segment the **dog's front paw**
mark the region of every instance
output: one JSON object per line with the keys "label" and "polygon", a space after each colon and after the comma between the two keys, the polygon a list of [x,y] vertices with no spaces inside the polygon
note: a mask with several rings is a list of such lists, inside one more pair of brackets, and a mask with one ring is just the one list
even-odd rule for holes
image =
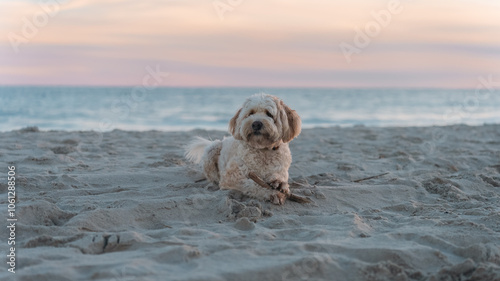
{"label": "dog's front paw", "polygon": [[273,204],[280,205],[284,204],[284,201],[285,203],[287,197],[284,193],[280,192],[275,192],[270,196],[270,200]]}
{"label": "dog's front paw", "polygon": [[275,180],[270,183],[271,187],[272,187],[277,190],[287,195],[291,193],[290,192],[289,186],[287,182],[284,182],[279,180]]}

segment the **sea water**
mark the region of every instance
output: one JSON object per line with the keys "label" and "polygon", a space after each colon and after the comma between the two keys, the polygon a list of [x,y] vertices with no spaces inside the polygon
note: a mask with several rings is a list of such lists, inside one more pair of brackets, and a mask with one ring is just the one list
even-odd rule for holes
{"label": "sea water", "polygon": [[476,125],[500,123],[500,94],[488,91],[436,89],[363,89],[271,88],[162,88],[150,89],[127,87],[44,87],[22,86],[1,86],[0,91],[0,131],[16,130],[30,126],[36,126],[41,130],[83,130],[108,131],[116,129],[127,130],[151,130],[174,131],[197,129],[208,129],[227,130],[228,121],[236,112],[247,97],[253,94],[263,92],[278,96],[301,116],[303,128],[342,126],[425,126],[463,124]]}

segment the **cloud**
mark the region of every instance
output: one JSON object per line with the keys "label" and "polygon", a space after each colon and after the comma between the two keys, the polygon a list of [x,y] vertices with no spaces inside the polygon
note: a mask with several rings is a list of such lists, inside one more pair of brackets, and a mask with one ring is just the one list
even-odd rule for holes
{"label": "cloud", "polygon": [[[20,54],[14,55],[5,36],[0,40],[1,84],[94,84],[125,85],[139,83],[146,65],[164,64],[173,75],[169,85],[185,86],[292,85],[301,86],[376,86],[427,85],[447,87],[468,86],[466,77],[498,71],[500,46],[500,23],[490,1],[401,1],[405,9],[399,14],[393,16],[390,24],[382,30],[360,54],[356,54],[349,65],[337,45],[342,42],[352,43],[356,27],[361,28],[373,19],[372,13],[386,8],[388,1],[338,1],[314,0],[306,2],[297,0],[281,1],[246,0],[225,14],[224,20],[220,20],[210,1],[193,0],[173,1],[161,0],[143,1],[121,0],[66,0],[61,4],[59,12],[27,43],[20,45]],[[9,17],[0,17],[0,25],[8,32],[21,33],[24,18],[30,19],[41,9],[37,1],[20,1],[8,0],[0,4]]]}

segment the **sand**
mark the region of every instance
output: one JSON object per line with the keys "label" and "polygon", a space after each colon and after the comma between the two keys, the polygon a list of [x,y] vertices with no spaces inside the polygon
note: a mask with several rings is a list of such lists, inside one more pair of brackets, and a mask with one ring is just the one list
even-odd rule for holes
{"label": "sand", "polygon": [[[289,173],[292,192],[313,199],[313,204],[286,203],[283,207],[257,201],[234,192],[220,190],[207,182],[197,182],[202,176],[198,168],[183,159],[183,145],[195,135],[218,139],[227,133],[216,131],[164,132],[154,131],[142,132],[112,131],[101,136],[93,132],[38,131],[34,128],[0,133],[0,210],[7,216],[7,166],[16,166],[16,273],[7,272],[9,265],[3,262],[0,280],[331,280],[500,280],[500,124],[474,127],[457,125],[448,127],[386,128],[356,127],[350,128],[306,129],[291,145],[293,163]],[[9,230],[1,226],[0,244],[5,260]],[[375,175],[382,175],[371,179],[358,180]]]}

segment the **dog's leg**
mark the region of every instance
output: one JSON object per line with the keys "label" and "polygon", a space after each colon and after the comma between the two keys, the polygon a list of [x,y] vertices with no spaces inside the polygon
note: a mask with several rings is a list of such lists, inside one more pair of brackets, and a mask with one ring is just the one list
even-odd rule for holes
{"label": "dog's leg", "polygon": [[203,165],[203,169],[204,173],[208,180],[216,184],[218,184],[220,180],[219,175],[218,163],[221,149],[222,149],[222,142],[218,140],[209,145],[205,150]]}
{"label": "dog's leg", "polygon": [[269,184],[270,186],[279,191],[288,195],[289,193],[290,195],[290,191],[288,182],[283,180],[277,179],[276,180],[272,180]]}
{"label": "dog's leg", "polygon": [[287,195],[277,190],[270,190],[263,187],[257,184],[251,179],[244,179],[241,183],[242,189],[238,189],[248,196],[258,199],[272,202],[273,204],[282,205],[286,201]]}
{"label": "dog's leg", "polygon": [[248,177],[248,171],[244,165],[240,165],[236,162],[231,163],[226,171],[225,175],[222,175],[222,179],[220,183],[221,189],[233,189],[238,190],[244,194],[251,197],[261,200],[270,201],[275,204],[280,205],[284,203],[286,199],[286,195],[278,190],[273,190],[267,189],[259,185]]}

